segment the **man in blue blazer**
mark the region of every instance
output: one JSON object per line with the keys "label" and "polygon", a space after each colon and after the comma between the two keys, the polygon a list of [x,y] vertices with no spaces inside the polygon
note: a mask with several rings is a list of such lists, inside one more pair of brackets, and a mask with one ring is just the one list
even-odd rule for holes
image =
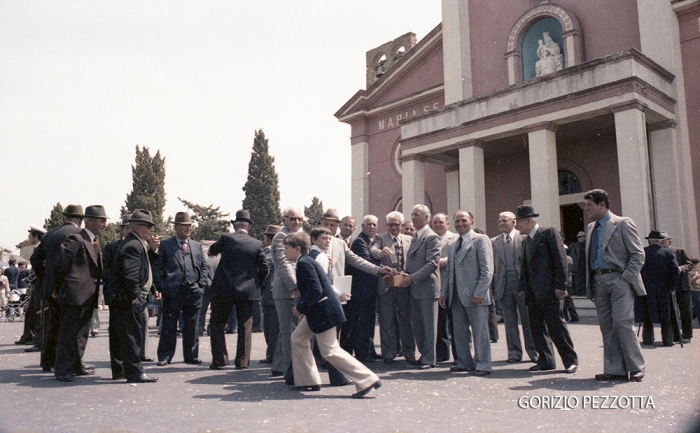
{"label": "man in blue blazer", "polygon": [[224,329],[232,309],[235,305],[238,325],[238,337],[236,354],[234,362],[236,369],[247,369],[249,364],[252,341],[252,316],[253,302],[261,300],[261,286],[268,274],[268,264],[264,254],[262,242],[251,237],[248,232],[253,223],[247,210],[239,210],[233,223],[235,233],[225,233],[208,249],[211,255],[221,254],[221,258],[211,286],[212,295],[210,323],[210,335],[212,355],[211,369],[222,369],[229,362]]}
{"label": "man in blue blazer", "polygon": [[173,360],[177,342],[177,321],[182,312],[184,323],[182,335],[183,355],[185,363],[197,365],[203,363],[198,357],[199,336],[198,331],[198,321],[204,287],[206,286],[207,264],[199,242],[190,239],[193,223],[188,212],[178,212],[175,217],[174,224],[176,235],[169,239],[161,242],[158,253],[159,255],[153,267],[153,281],[157,291],[161,294],[163,302],[161,332],[157,353],[159,366],[167,365]]}

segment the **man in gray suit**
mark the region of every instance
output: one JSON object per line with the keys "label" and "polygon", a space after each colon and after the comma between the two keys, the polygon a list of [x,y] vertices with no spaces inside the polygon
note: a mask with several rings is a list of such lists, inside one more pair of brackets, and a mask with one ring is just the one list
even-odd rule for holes
{"label": "man in gray suit", "polygon": [[[398,350],[397,343],[401,342],[401,351],[407,362],[415,362],[415,339],[410,317],[410,302],[411,298],[410,289],[406,287],[386,287],[384,279],[380,277],[377,288],[379,297],[379,319],[382,357],[385,363],[393,363]],[[401,233],[403,228],[404,218],[402,213],[394,211],[386,215],[387,232],[376,235],[369,253],[383,265],[388,266],[400,273],[405,271],[406,260],[412,238]]]}
{"label": "man in gray suit", "polygon": [[426,369],[435,367],[436,361],[436,347],[438,298],[440,290],[440,278],[438,270],[438,265],[441,250],[439,237],[429,228],[430,216],[430,211],[426,205],[418,204],[412,208],[412,222],[417,232],[412,241],[407,258],[406,270],[400,287],[410,287],[411,293],[411,315],[417,347],[421,354],[421,358],[416,363],[419,369]]}
{"label": "man in gray suit", "polygon": [[604,373],[594,376],[598,381],[623,380],[641,381],[645,373],[645,367],[640,345],[633,328],[634,322],[633,314],[635,295],[642,296],[647,295],[639,272],[644,264],[645,254],[634,222],[629,218],[618,216],[609,211],[609,197],[606,191],[599,189],[593,189],[584,194],[586,214],[595,221],[587,226],[586,254],[588,261],[587,295],[595,303],[604,345]]}
{"label": "man in gray suit", "polygon": [[507,211],[500,213],[498,223],[501,234],[491,239],[494,258],[494,276],[492,282],[493,298],[501,303],[505,325],[508,354],[507,363],[517,363],[521,361],[523,352],[518,324],[518,315],[522,324],[525,349],[531,361],[537,362],[538,356],[532,338],[527,307],[524,300],[519,296],[519,280],[521,271],[522,251],[522,236],[519,231],[515,229],[515,215],[511,212]]}
{"label": "man in gray suit", "polygon": [[[453,324],[450,310],[446,308],[439,308],[438,313],[436,351],[436,361],[439,362],[449,361],[451,350],[456,359],[456,351],[453,339]],[[440,239],[441,251],[439,264],[440,276],[442,282],[445,278],[448,252],[446,247],[450,242],[458,237],[456,233],[449,231],[450,222],[448,216],[443,213],[438,213],[433,216],[431,227]]]}
{"label": "man in gray suit", "polygon": [[[454,224],[459,236],[447,246],[448,257],[445,277],[442,281],[442,285],[439,303],[442,308],[451,308],[454,325],[454,339],[457,352],[457,363],[449,371],[456,372],[474,371],[474,375],[483,376],[491,373],[491,353],[488,326],[489,306],[492,302],[489,289],[493,273],[493,252],[487,236],[475,233],[472,229],[472,220],[467,211],[460,210],[454,216]],[[474,342],[473,357],[472,355],[472,335]]]}

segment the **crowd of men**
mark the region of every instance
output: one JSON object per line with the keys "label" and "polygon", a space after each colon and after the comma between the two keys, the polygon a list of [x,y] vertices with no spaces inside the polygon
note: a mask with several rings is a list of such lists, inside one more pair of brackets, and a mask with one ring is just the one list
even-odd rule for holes
{"label": "crowd of men", "polygon": [[[653,322],[661,323],[663,346],[688,343],[692,337],[692,277],[697,260],[689,258],[683,249],[671,247],[671,238],[664,232],[652,231],[647,238],[650,245],[644,249],[633,220],[610,213],[608,193],[597,188],[584,194],[585,212],[593,221],[568,248],[555,228],[539,226],[534,207],[524,205],[498,216],[500,235],[490,238],[477,228],[472,214],[462,209],[450,217],[442,213],[431,215],[429,207],[419,204],[412,208],[409,222],[399,211],[386,214],[382,228],[376,215],[364,215],[357,236],[353,217],[340,218],[334,208],[325,211],[320,225],[335,236],[323,248],[328,261],[327,276],[341,302],[347,321],[338,329],[340,346],[364,364],[397,362],[400,357],[415,368],[429,369],[452,359],[451,372],[485,376],[492,371],[491,343],[497,339],[495,303],[499,303],[505,325],[508,363],[533,362],[530,372],[556,370],[555,347],[566,373],[575,373],[580,362],[565,320],[565,304],[572,303],[569,293],[584,294],[594,301],[604,344],[604,368],[596,380],[643,380],[646,366],[633,324],[643,322],[643,344],[654,344]],[[168,366],[175,355],[180,320],[184,363],[200,365],[199,342],[207,307],[210,303],[211,370],[224,369],[229,363],[224,330],[234,307],[238,331],[234,367],[245,370],[250,364],[254,303],[262,303],[265,340],[268,346],[262,363],[270,365],[272,377],[283,377],[290,386],[294,384],[291,336],[300,318],[293,313],[298,292],[294,264],[287,261],[283,248],[286,236],[302,231],[304,217],[297,207],[284,208],[281,225],[267,226],[264,243],[248,235],[254,219],[247,210],[237,211],[232,233],[225,233],[207,249],[191,238],[193,222],[188,212],[177,212],[174,221],[174,237],[163,241],[153,233],[154,224],[150,211],[139,209],[121,221],[122,239],[100,249],[98,239],[105,229],[107,218],[103,206],[70,205],[63,211],[64,225],[47,232],[31,226],[29,239],[37,246],[30,260],[35,277],[28,315],[25,332],[18,344],[34,341],[41,352],[40,367],[63,382],[72,382],[75,376],[94,374],[94,367],[82,361],[102,282],[109,311],[109,341],[112,378],[144,383],[158,380],[144,372],[143,363],[155,360],[146,356],[147,301],[150,294],[162,301],[160,338],[157,350],[157,366]],[[353,383],[331,365],[327,364],[331,386],[341,386]],[[378,318],[381,353],[376,353],[374,338]],[[346,276],[352,276],[350,290],[339,289]]]}

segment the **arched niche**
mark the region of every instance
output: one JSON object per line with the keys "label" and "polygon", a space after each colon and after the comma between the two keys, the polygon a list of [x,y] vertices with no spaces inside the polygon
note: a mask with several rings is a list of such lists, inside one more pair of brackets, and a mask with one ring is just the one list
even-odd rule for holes
{"label": "arched niche", "polygon": [[522,49],[523,39],[527,32],[539,21],[549,18],[555,18],[561,27],[561,47],[565,63],[564,67],[569,67],[583,62],[583,53],[581,37],[581,28],[577,18],[561,6],[553,3],[541,4],[522,14],[512,28],[508,38],[505,56],[508,70],[509,84],[512,85],[523,80],[523,56]]}

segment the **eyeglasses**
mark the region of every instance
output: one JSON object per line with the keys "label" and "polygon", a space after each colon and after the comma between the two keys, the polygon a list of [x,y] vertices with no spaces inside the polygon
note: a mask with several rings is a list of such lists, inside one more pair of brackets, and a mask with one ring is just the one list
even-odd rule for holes
{"label": "eyeglasses", "polygon": [[284,217],[286,218],[290,221],[295,222],[302,222],[303,220],[303,218],[301,217]]}
{"label": "eyeglasses", "polygon": [[387,223],[387,226],[390,227],[399,227],[403,224],[399,223]]}

